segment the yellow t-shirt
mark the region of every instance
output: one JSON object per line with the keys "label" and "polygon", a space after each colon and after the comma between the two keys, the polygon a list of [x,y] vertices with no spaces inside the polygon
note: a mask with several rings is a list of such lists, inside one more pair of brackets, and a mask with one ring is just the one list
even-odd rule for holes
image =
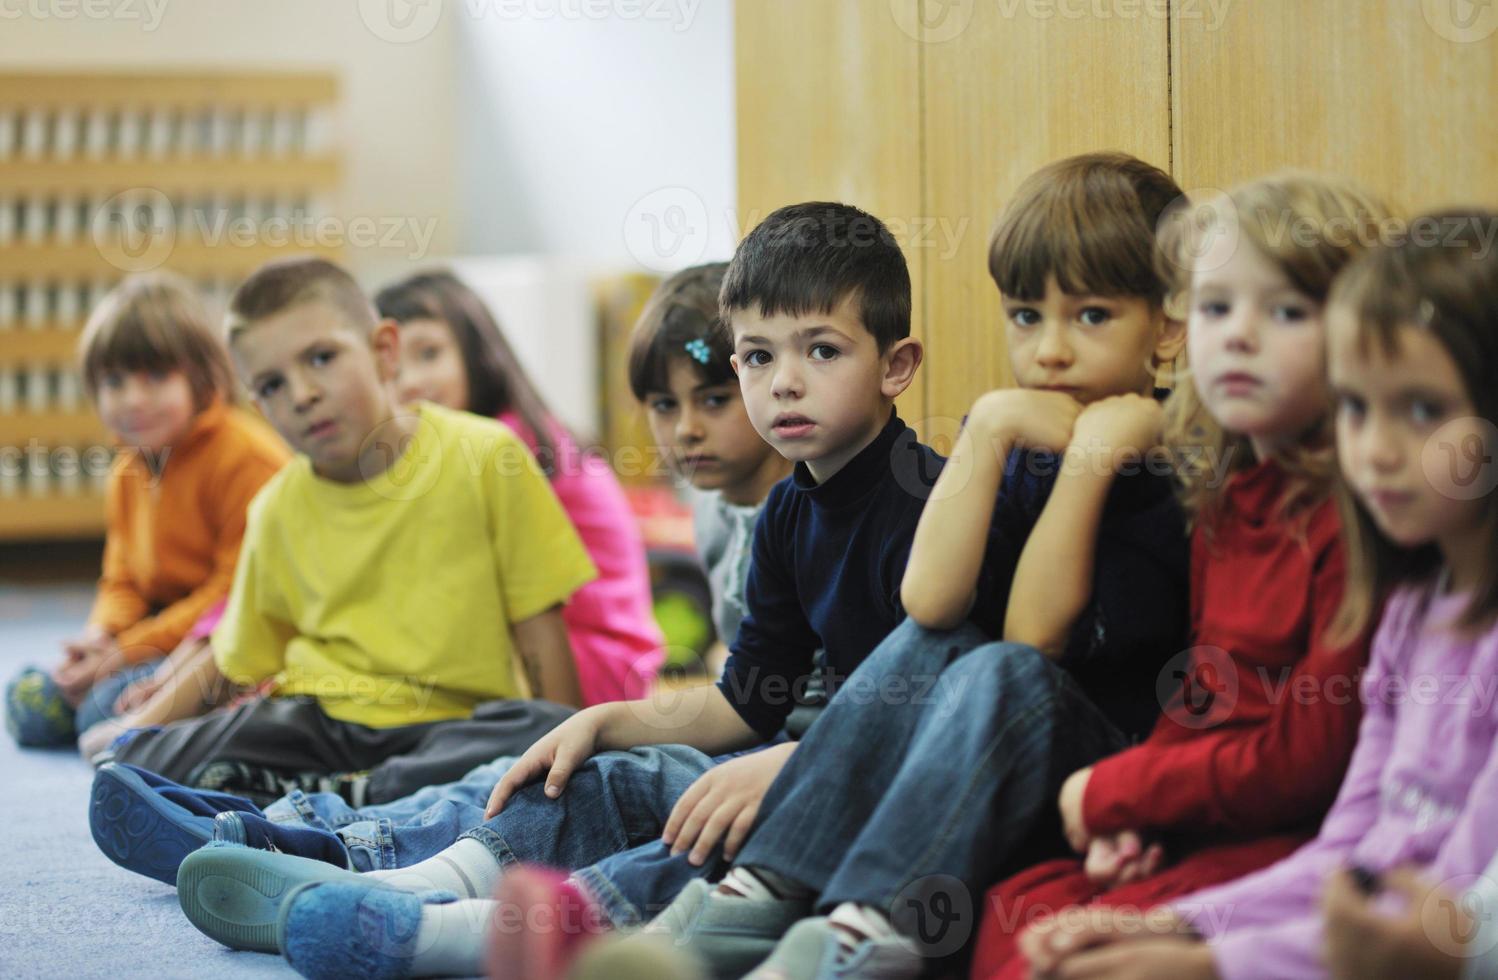
{"label": "yellow t-shirt", "polygon": [[250,505],[242,552],[224,616],[212,638],[218,667],[237,684],[255,684],[274,676],[277,695],[313,695],[331,718],[375,727],[389,727],[468,716],[480,701],[523,696],[517,676],[511,626],[563,602],[597,573],[547,480],[524,443],[512,431],[489,419],[422,404],[415,436],[389,469],[361,483],[343,484],[317,477],[306,456],[299,456],[268,482]]}

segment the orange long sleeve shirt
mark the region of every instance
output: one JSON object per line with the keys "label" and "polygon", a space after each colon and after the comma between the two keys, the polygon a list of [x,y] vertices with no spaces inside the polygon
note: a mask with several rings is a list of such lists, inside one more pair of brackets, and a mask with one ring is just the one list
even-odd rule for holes
{"label": "orange long sleeve shirt", "polygon": [[130,664],[170,653],[182,641],[198,619],[229,592],[239,554],[249,501],[291,456],[281,440],[268,425],[250,413],[217,401],[200,413],[182,441],[170,449],[160,475],[154,475],[139,452],[121,453],[111,471],[106,495],[107,523],[103,572],[89,622],[112,634]]}

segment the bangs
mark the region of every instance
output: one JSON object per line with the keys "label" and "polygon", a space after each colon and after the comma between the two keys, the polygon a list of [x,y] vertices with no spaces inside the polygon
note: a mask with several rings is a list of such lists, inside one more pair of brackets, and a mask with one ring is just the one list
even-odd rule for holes
{"label": "bangs", "polygon": [[80,341],[80,369],[89,397],[95,398],[100,378],[106,372],[184,372],[201,409],[216,395],[234,402],[235,391],[226,351],[208,324],[206,311],[189,284],[165,274],[128,280],[105,297],[91,315]]}
{"label": "bangs", "polygon": [[670,390],[669,376],[674,363],[684,362],[691,366],[703,385],[727,384],[737,380],[730,360],[732,352],[728,332],[722,328],[715,317],[708,318],[698,308],[673,303],[656,310],[648,310],[634,339],[630,353],[628,371],[630,388],[636,399],[642,401],[650,392],[666,392]]}
{"label": "bangs", "polygon": [[1059,288],[1069,295],[1134,296],[1159,304],[1166,289],[1155,263],[1156,225],[1168,205],[1179,197],[1179,190],[1160,170],[1140,161],[1111,153],[1067,159],[1035,173],[1022,184],[1000,218],[990,243],[989,273],[1003,295],[1020,301],[1042,300],[1049,278],[1054,277]]}

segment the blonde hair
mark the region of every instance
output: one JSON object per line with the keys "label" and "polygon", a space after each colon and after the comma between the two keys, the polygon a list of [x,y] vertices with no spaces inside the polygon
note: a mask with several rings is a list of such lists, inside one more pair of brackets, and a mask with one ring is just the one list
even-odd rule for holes
{"label": "blonde hair", "polygon": [[[1324,305],[1336,275],[1352,260],[1377,242],[1381,225],[1392,216],[1388,206],[1349,180],[1297,172],[1283,172],[1239,185],[1223,197],[1210,202],[1185,203],[1163,224],[1158,255],[1161,273],[1169,285],[1167,313],[1186,320],[1193,260],[1215,234],[1237,234],[1239,246],[1246,242],[1278,268],[1299,292]],[[1226,432],[1206,410],[1188,370],[1179,377],[1165,406],[1165,441],[1175,458],[1183,506],[1192,525],[1209,520],[1222,498],[1218,460],[1227,459],[1228,473],[1246,468],[1254,458],[1248,437]],[[1336,477],[1330,402],[1319,422],[1299,443],[1276,453],[1276,461],[1291,477],[1279,506],[1280,516],[1309,509],[1329,497]]]}
{"label": "blonde hair", "polygon": [[205,308],[189,281],[166,271],[130,276],[105,296],[92,313],[79,340],[79,368],[88,398],[96,400],[101,376],[108,371],[182,371],[192,388],[197,411],[202,411],[217,398],[230,403],[237,401],[235,384],[226,349],[210,324]]}

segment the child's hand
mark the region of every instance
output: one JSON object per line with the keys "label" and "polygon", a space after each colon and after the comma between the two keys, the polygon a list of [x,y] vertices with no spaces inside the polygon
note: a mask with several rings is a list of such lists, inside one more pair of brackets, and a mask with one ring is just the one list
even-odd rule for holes
{"label": "child's hand", "polygon": [[123,715],[138,709],[149,701],[161,689],[164,679],[160,675],[166,672],[159,670],[157,674],[137,680],[126,687],[117,698],[112,710],[115,715]]}
{"label": "child's hand", "polygon": [[113,645],[113,637],[99,626],[92,625],[85,628],[83,633],[64,642],[65,660],[69,662],[82,659],[91,654],[104,651]]}
{"label": "child's hand", "polygon": [[492,818],[502,811],[509,798],[520,788],[545,776],[545,795],[554,799],[561,794],[573,772],[595,753],[598,736],[596,713],[586,710],[573,715],[533,744],[502,777],[492,792],[486,810],[486,819]]}
{"label": "child's hand", "polygon": [[1138,458],[1160,443],[1163,423],[1163,408],[1154,398],[1133,394],[1125,394],[1102,399],[1085,407],[1076,420],[1071,445],[1085,454],[1097,453],[1115,467],[1121,462],[1120,455],[1126,453]]}
{"label": "child's hand", "polygon": [[1082,411],[1081,403],[1071,396],[1062,392],[1024,389],[1002,389],[988,392],[977,399],[968,415],[968,425],[1005,450],[1016,447],[1033,450],[1047,450],[1057,453],[1063,452],[1072,439],[1074,425]]}
{"label": "child's hand", "polygon": [[1382,876],[1383,890],[1396,893],[1405,900],[1405,909],[1395,916],[1373,909],[1373,898],[1359,889],[1350,873],[1345,870],[1329,877],[1323,895],[1325,959],[1331,976],[1341,978],[1460,977],[1464,960],[1462,950],[1477,933],[1478,924],[1461,896],[1450,895],[1406,868]]}
{"label": "child's hand", "polygon": [[1110,946],[1142,941],[1161,942],[1197,942],[1194,931],[1167,906],[1157,906],[1144,913],[1133,907],[1115,907],[1104,905],[1071,906],[1054,916],[1040,919],[1020,933],[1016,944],[1031,966],[1033,976],[1041,977],[1055,975],[1069,958]]}
{"label": "child's hand", "polygon": [[70,650],[69,659],[54,670],[53,676],[65,701],[76,708],[95,684],[124,666],[122,654],[110,637],[106,646],[89,648],[74,657]]}
{"label": "child's hand", "polygon": [[1136,831],[1124,831],[1116,834],[1093,838],[1089,845],[1084,865],[1085,874],[1093,884],[1104,889],[1114,888],[1152,876],[1163,863],[1164,853],[1163,846],[1156,842],[1146,846]]}
{"label": "child's hand", "polygon": [[692,784],[674,806],[662,834],[662,840],[671,847],[674,856],[690,849],[689,864],[701,866],[722,839],[725,860],[733,861],[753,824],[763,797],[795,749],[795,743],[786,743],[725,762],[707,771]]}
{"label": "child's hand", "polygon": [[1092,768],[1088,767],[1073,773],[1064,783],[1059,794],[1058,802],[1064,833],[1068,842],[1075,852],[1083,854],[1088,852],[1091,836],[1086,828],[1083,812],[1083,802],[1087,784],[1090,778]]}

